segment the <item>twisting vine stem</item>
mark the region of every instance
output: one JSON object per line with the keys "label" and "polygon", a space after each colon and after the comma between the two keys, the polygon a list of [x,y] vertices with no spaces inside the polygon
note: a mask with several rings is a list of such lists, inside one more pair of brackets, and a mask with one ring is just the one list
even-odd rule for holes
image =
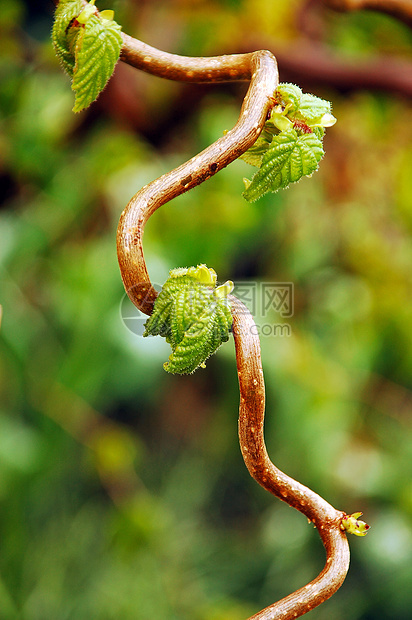
{"label": "twisting vine stem", "polygon": [[[157,76],[173,80],[196,82],[250,81],[237,124],[224,136],[190,160],[147,185],[135,194],[121,214],[117,235],[117,249],[121,274],[127,294],[139,310],[148,315],[152,314],[157,294],[150,281],[145,261],[142,242],[145,225],[152,214],[161,206],[209,178],[247,151],[257,140],[274,105],[273,95],[278,85],[277,63],[270,51],[262,50],[246,54],[230,55],[207,58],[189,58],[166,53],[122,33],[120,59],[129,64]],[[349,565],[349,548],[344,529],[363,536],[368,526],[356,520],[361,512],[350,516],[334,508],[318,495],[276,468],[270,460],[264,443],[264,429],[265,391],[259,341],[252,316],[239,300],[230,294],[229,299],[233,321],[232,330],[234,335],[240,392],[239,427],[240,446],[245,463],[252,477],[267,490],[304,514],[318,529],[327,554],[325,567],[313,581],[253,616],[250,620],[290,620],[303,615],[330,597],[344,581]],[[76,70],[75,63],[83,53],[81,45],[86,36],[94,43],[105,29],[114,47],[121,38],[117,26],[110,26],[111,16],[105,16],[102,21],[97,20],[94,2],[88,5],[86,12],[78,13],[87,4],[81,0],[65,0],[69,4],[68,13],[59,13],[61,31],[57,28],[54,41],[56,49],[70,73]],[[72,54],[72,49],[64,37],[73,23],[80,33],[76,47],[76,60]],[[79,101],[77,110],[84,106],[84,101]]]}
{"label": "twisting vine stem", "polygon": [[[276,60],[269,51],[260,51],[249,54],[206,58],[185,58],[161,52],[125,35],[121,58],[133,66],[162,77],[190,81],[217,81],[250,79],[251,83],[243,104],[238,122],[234,128],[205,150],[187,162],[144,187],[133,197],[121,215],[117,236],[118,259],[125,288],[132,302],[144,313],[151,314],[157,294],[150,282],[144,258],[142,240],[145,225],[150,216],[162,205],[202,182],[233,161],[253,144],[261,131],[272,103],[271,97],[278,84]],[[318,529],[327,553],[326,566],[316,579],[297,591],[253,616],[253,620],[291,619],[301,616],[330,597],[343,584],[349,565],[349,549],[345,533],[340,529],[344,513],[335,509],[319,496],[277,469],[270,460],[265,447],[263,431],[265,402],[265,393],[259,341],[252,316],[240,301],[230,295],[240,392],[239,431],[241,451],[249,472],[263,487],[307,516]]]}
{"label": "twisting vine stem", "polygon": [[[152,62],[149,53],[150,47],[134,39],[133,48],[123,48],[122,57],[131,65],[141,67],[152,74],[165,76],[170,61],[172,67],[171,74],[190,80],[198,81],[203,73],[204,81],[207,74],[209,82],[214,81],[214,71],[218,80],[252,80],[244,101],[238,122],[233,129],[199,154],[177,168],[167,173],[141,189],[131,200],[121,215],[117,236],[118,257],[124,286],[132,302],[143,312],[147,314],[151,313],[156,294],[150,282],[143,254],[142,239],[144,227],[149,217],[162,205],[206,180],[240,156],[255,142],[261,131],[272,103],[270,98],[279,82],[276,61],[270,52],[262,51],[236,56],[226,56],[210,58],[188,58],[188,65],[185,72],[185,58],[157,51]],[[194,69],[195,61],[199,61],[198,68]],[[124,41],[129,42],[131,37],[125,37]]]}
{"label": "twisting vine stem", "polygon": [[264,440],[264,425],[265,391],[259,341],[253,318],[242,303],[232,296],[233,329],[240,390],[239,433],[240,446],[245,463],[251,475],[262,486],[276,496],[301,512],[317,527],[325,547],[327,555],[326,563],[322,572],[310,583],[253,616],[253,620],[271,620],[296,618],[306,613],[329,598],[342,585],[349,567],[349,548],[346,536],[341,528],[342,519],[346,514],[335,509],[322,498],[308,488],[286,475],[273,465],[268,456]]}

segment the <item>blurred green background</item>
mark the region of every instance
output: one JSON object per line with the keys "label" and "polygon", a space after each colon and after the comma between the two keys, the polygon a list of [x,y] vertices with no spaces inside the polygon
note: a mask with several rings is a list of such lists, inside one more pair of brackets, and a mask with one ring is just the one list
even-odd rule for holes
{"label": "blurred green background", "polygon": [[[323,567],[324,553],[318,535],[302,516],[266,493],[249,477],[237,445],[238,388],[233,343],[225,344],[203,369],[188,377],[169,376],[161,369],[169,348],[160,338],[141,339],[126,328],[120,314],[124,296],[115,250],[116,227],[121,211],[138,188],[200,151],[235,123],[246,85],[183,85],[145,75],[120,63],[108,87],[88,112],[72,114],[74,96],[50,46],[53,3],[7,0],[0,11],[0,303],[3,309],[0,339],[0,620],[242,620],[312,579]],[[306,615],[313,620],[406,620],[412,618],[412,329],[412,134],[411,111],[412,32],[398,20],[372,12],[336,13],[315,2],[296,0],[175,0],[154,2],[117,0],[98,7],[112,8],[127,32],[167,51],[191,55],[209,55],[268,47],[278,56],[281,81],[297,81],[304,89],[331,100],[339,123],[326,134],[326,157],[314,177],[251,205],[242,200],[243,178],[253,170],[239,161],[153,215],[145,234],[145,252],[152,281],[163,284],[171,268],[205,263],[216,270],[220,281],[293,282],[296,295],[291,337],[263,336],[262,351],[267,390],[266,434],[269,453],[278,466],[348,513],[361,510],[372,528],[366,539],[351,537],[351,568],[345,584],[331,600]]]}

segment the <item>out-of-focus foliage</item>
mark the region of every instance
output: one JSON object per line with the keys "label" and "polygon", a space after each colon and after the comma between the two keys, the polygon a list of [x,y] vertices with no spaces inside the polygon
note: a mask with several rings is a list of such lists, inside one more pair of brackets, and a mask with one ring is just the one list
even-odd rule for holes
{"label": "out-of-focus foliage", "polygon": [[[0,62],[0,303],[3,309],[0,336],[0,620],[136,620],[241,620],[311,579],[324,564],[321,543],[306,519],[262,490],[249,476],[241,460],[236,437],[238,394],[233,345],[227,342],[204,369],[187,378],[167,375],[161,367],[169,348],[160,338],[144,339],[128,330],[120,318],[127,311],[115,253],[115,233],[119,214],[131,195],[147,182],[196,153],[235,123],[245,87],[182,86],[141,74],[122,64],[94,107],[80,115],[73,115],[70,85],[54,55],[50,39],[52,5],[9,0],[1,7]],[[250,283],[259,292],[262,283],[294,283],[294,315],[288,319],[256,307],[268,396],[266,429],[268,448],[275,463],[348,513],[361,510],[372,528],[366,539],[351,538],[352,564],[346,583],[332,599],[306,616],[318,620],[408,620],[412,606],[412,442],[412,301],[412,133],[410,102],[388,94],[311,87],[312,92],[331,101],[338,124],[328,132],[325,157],[316,176],[251,205],[240,196],[247,165],[239,161],[153,215],[145,234],[145,252],[152,281],[162,284],[171,268],[205,263],[215,268],[221,278]],[[169,51],[196,55],[236,51],[251,32],[255,41],[271,38],[273,51],[302,39],[295,19],[302,2],[180,0],[136,3],[120,1],[111,3],[124,30]],[[371,55],[377,50],[411,56],[411,34],[404,25],[378,14],[331,14],[324,36],[346,55]],[[291,335],[281,337],[273,325],[290,324]]]}

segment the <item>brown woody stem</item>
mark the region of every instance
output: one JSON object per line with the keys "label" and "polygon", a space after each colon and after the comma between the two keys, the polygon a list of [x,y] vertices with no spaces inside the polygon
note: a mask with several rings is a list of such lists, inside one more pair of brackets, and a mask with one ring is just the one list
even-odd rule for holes
{"label": "brown woody stem", "polygon": [[[278,81],[276,61],[269,51],[210,58],[186,58],[161,52],[125,35],[121,58],[130,64],[153,74],[171,79],[193,81],[251,80],[236,126],[223,137],[195,157],[141,189],[131,200],[121,215],[117,238],[119,263],[125,288],[131,300],[143,313],[150,314],[157,294],[150,282],[143,254],[142,238],[146,221],[160,206],[202,182],[245,152],[255,141],[262,129],[272,102],[270,98],[276,88]],[[327,553],[325,568],[311,583],[253,616],[253,620],[289,619],[301,616],[331,596],[343,584],[349,565],[349,549],[346,536],[339,527],[344,513],[335,509],[319,496],[277,469],[270,460],[265,447],[263,431],[265,400],[265,392],[259,342],[253,319],[241,302],[231,295],[231,303],[240,391],[239,437],[242,454],[249,472],[263,487],[307,516],[318,528]]]}
{"label": "brown woody stem", "polygon": [[344,513],[335,509],[322,498],[311,490],[285,474],[273,465],[267,453],[264,438],[265,389],[261,359],[259,336],[253,318],[245,306],[232,295],[231,304],[233,319],[233,331],[235,342],[240,391],[239,432],[240,446],[245,463],[252,477],[262,486],[276,496],[301,512],[317,527],[325,547],[327,555],[326,563],[322,572],[310,583],[253,616],[253,620],[268,620],[296,618],[306,613],[330,597],[342,585],[349,567],[349,548],[346,536],[339,527]]}
{"label": "brown woody stem", "polygon": [[[128,63],[141,68],[151,73],[164,76],[171,63],[171,74],[181,79],[200,81],[202,71],[209,76],[208,81],[218,80],[241,80],[250,79],[250,85],[244,100],[236,126],[206,149],[182,165],[160,177],[143,188],[133,197],[121,215],[117,236],[118,255],[121,273],[126,291],[133,303],[147,314],[151,313],[156,294],[150,283],[143,254],[142,239],[144,227],[149,217],[162,205],[206,180],[240,156],[255,142],[263,127],[269,110],[272,105],[271,97],[278,84],[277,62],[269,51],[262,51],[236,56],[226,56],[196,59],[177,56],[156,50],[153,60],[149,55],[149,50],[154,49],[134,39],[133,48],[128,47],[131,37],[125,35],[125,45],[122,51],[122,57]],[[199,61],[199,66],[195,71],[194,60]],[[183,70],[187,59],[187,69]],[[235,59],[231,69],[229,65]]]}
{"label": "brown woody stem", "polygon": [[[117,247],[120,270],[126,291],[133,303],[143,312],[150,315],[157,295],[150,281],[144,257],[142,241],[145,224],[151,215],[162,205],[206,180],[245,152],[256,140],[263,128],[268,112],[273,104],[272,97],[279,81],[275,57],[268,51],[208,58],[188,58],[165,53],[123,34],[122,61],[154,75],[174,80],[201,82],[240,80],[250,80],[250,85],[244,100],[238,121],[234,128],[206,149],[185,163],[142,188],[130,201],[121,215],[117,235]],[[250,620],[290,620],[306,613],[331,596],[343,584],[349,565],[349,549],[346,536],[340,528],[344,513],[336,510],[314,492],[286,475],[274,466],[267,455],[263,432],[265,401],[265,392],[259,340],[252,316],[238,299],[230,296],[240,391],[239,435],[242,454],[249,472],[263,487],[307,516],[318,529],[327,552],[326,564],[321,573],[310,583],[253,616]]]}

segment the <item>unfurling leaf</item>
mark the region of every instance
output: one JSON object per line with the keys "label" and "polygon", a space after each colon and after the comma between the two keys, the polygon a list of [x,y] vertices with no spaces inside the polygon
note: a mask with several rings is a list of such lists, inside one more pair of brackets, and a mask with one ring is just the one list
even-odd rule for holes
{"label": "unfurling leaf", "polygon": [[80,24],[86,24],[92,15],[96,14],[95,0],[90,0],[90,2],[86,5],[78,16],[76,21]]}
{"label": "unfurling leaf", "polygon": [[78,112],[89,106],[97,97],[103,89],[110,78],[119,57],[122,44],[121,28],[116,22],[100,18],[96,15],[91,15],[80,30],[76,40],[75,57],[75,66],[73,76],[72,88],[75,93],[75,103],[73,111]]}
{"label": "unfurling leaf", "polygon": [[254,144],[244,153],[239,157],[244,161],[250,165],[260,167],[264,155],[267,151],[273,138],[273,134],[268,134],[264,129]]}
{"label": "unfurling leaf", "polygon": [[240,157],[247,163],[261,169],[250,180],[244,179],[245,184],[244,199],[253,202],[268,192],[274,192],[281,188],[286,188],[291,182],[295,182],[304,176],[310,176],[317,170],[319,162],[324,154],[322,142],[326,127],[331,127],[337,120],[331,113],[331,104],[327,101],[310,94],[304,94],[297,85],[282,82],[272,95],[273,107],[261,133],[256,142]]}
{"label": "unfurling leaf", "polygon": [[346,515],[342,518],[341,525],[341,529],[355,535],[360,536],[365,536],[370,528],[370,526],[363,521],[359,520],[359,518],[364,513],[360,512],[357,512],[350,515]]}
{"label": "unfurling leaf", "polygon": [[73,111],[78,112],[89,106],[98,96],[109,80],[119,57],[122,44],[121,28],[113,19],[113,11],[107,10],[99,13],[94,5],[94,0],[84,6],[81,0],[60,0],[56,10],[52,36],[56,53],[66,71],[72,79],[72,88],[75,93],[75,103]]}
{"label": "unfurling leaf", "polygon": [[320,119],[326,114],[331,114],[331,103],[316,96],[311,94],[303,94],[301,98],[300,104],[296,114],[296,117],[307,122],[309,126],[320,123]]}
{"label": "unfurling leaf", "polygon": [[312,174],[317,168],[324,153],[321,140],[313,133],[299,135],[294,128],[286,132],[283,132],[274,137],[270,146],[262,158],[261,166],[242,195],[251,202],[256,200],[268,192],[274,192],[281,188],[285,188],[292,182],[296,182],[304,176]]}
{"label": "unfurling leaf", "polygon": [[74,52],[67,34],[72,21],[78,16],[82,9],[82,4],[81,0],[64,0],[59,2],[55,12],[55,16],[52,33],[52,38],[56,54],[61,62],[65,71],[72,77],[75,64]]}
{"label": "unfurling leaf", "polygon": [[164,336],[173,349],[168,361],[164,365],[165,370],[172,373],[185,374],[191,373],[200,366],[204,367],[205,360],[216,351],[221,344],[228,340],[232,317],[227,297],[233,289],[233,283],[229,281],[215,289],[216,273],[202,264],[196,267],[173,269],[156,300],[152,314],[146,323],[144,336],[153,335]]}
{"label": "unfurling leaf", "polygon": [[283,108],[287,108],[289,112],[293,113],[297,111],[300,105],[302,94],[302,90],[297,86],[293,84],[289,83],[280,83],[274,94],[274,97],[277,103],[280,104]]}

